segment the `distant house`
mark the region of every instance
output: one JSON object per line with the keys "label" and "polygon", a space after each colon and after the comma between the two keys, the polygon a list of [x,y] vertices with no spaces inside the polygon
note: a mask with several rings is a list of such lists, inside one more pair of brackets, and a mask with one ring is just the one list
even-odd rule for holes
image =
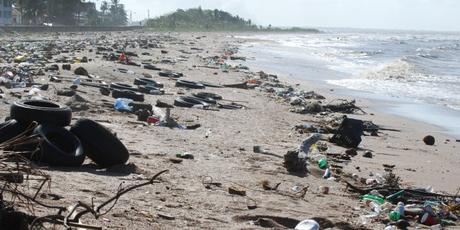
{"label": "distant house", "polygon": [[12,24],[12,10],[13,0],[0,0],[0,25],[7,25]]}

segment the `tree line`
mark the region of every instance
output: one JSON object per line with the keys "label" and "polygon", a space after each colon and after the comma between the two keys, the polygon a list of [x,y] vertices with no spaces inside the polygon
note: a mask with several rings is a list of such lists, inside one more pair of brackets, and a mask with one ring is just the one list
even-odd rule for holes
{"label": "tree line", "polygon": [[51,23],[55,25],[78,25],[101,26],[119,26],[126,25],[128,18],[124,5],[120,4],[120,0],[103,1],[98,11],[95,2],[80,0],[15,0],[13,4],[16,9],[20,12],[22,24],[31,25],[36,25],[46,23]]}
{"label": "tree line", "polygon": [[200,7],[186,10],[178,9],[176,12],[153,19],[152,19],[147,22],[147,26],[151,27],[158,30],[254,30],[258,28],[257,25],[252,24],[251,20],[246,20],[238,16],[234,16],[227,12],[215,9],[216,10],[204,10]]}
{"label": "tree line", "polygon": [[155,18],[147,21],[147,26],[155,30],[170,31],[247,31],[270,32],[297,32],[318,33],[318,30],[314,29],[295,27],[287,28],[273,27],[272,25],[264,26],[254,24],[250,19],[248,20],[242,18],[237,15],[235,16],[227,12],[216,9],[214,10],[204,10],[200,7],[194,8],[185,10],[179,9],[172,13]]}

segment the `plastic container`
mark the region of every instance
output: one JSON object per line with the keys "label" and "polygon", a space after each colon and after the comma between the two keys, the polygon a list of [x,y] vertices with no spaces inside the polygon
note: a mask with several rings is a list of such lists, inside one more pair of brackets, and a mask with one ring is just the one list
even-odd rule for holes
{"label": "plastic container", "polygon": [[367,200],[376,202],[381,205],[385,203],[385,202],[384,198],[379,197],[374,195],[368,194],[364,195],[362,198],[363,200]]}
{"label": "plastic container", "polygon": [[395,211],[391,211],[389,214],[389,219],[392,221],[396,221],[400,219],[401,218],[401,214],[399,212]]}

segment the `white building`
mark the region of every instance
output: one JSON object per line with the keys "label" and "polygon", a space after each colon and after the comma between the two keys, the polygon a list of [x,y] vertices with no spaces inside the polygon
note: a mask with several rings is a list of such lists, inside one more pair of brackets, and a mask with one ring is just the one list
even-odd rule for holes
{"label": "white building", "polygon": [[7,25],[12,24],[12,4],[13,0],[0,0],[0,25]]}

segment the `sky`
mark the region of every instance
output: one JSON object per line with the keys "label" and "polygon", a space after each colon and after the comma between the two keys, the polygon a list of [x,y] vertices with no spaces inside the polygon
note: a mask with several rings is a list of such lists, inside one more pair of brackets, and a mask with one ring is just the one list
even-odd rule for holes
{"label": "sky", "polygon": [[134,21],[147,18],[149,9],[151,18],[175,11],[178,8],[185,9],[200,6],[204,9],[220,9],[253,21],[260,25],[288,26],[321,27],[367,28],[384,29],[460,31],[460,0],[120,0],[125,5],[128,13],[132,12],[132,17]]}

